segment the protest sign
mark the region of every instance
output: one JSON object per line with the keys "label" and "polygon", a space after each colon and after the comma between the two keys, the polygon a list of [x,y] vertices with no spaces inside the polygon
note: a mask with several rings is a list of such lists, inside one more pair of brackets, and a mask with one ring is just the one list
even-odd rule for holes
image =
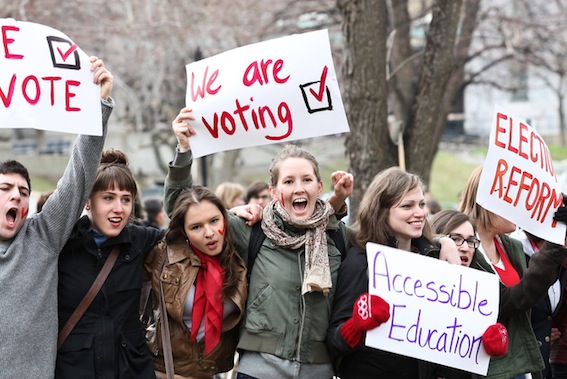
{"label": "protest sign", "polygon": [[543,239],[563,245],[566,228],[565,224],[553,221],[554,213],[562,203],[562,197],[548,147],[542,137],[524,121],[504,109],[496,104],[491,128],[488,151],[480,178],[477,194],[476,202],[486,209],[503,217],[529,232]]}
{"label": "protest sign", "polygon": [[486,375],[490,359],[482,344],[482,336],[487,327],[497,322],[499,299],[499,283],[498,276],[459,265],[451,265],[446,262],[412,253],[368,242],[366,246],[368,263],[369,293],[380,296],[389,303],[391,316],[387,322],[367,333],[366,345],[372,347],[460,369],[482,375]]}
{"label": "protest sign", "polygon": [[197,135],[192,138],[191,146],[194,157],[199,157],[217,152],[246,147],[284,142],[350,131],[348,125],[333,64],[327,30],[289,36],[245,46],[187,65],[187,80],[186,105],[193,109],[196,119],[194,123]]}
{"label": "protest sign", "polygon": [[89,57],[67,36],[58,30],[43,25],[11,19],[0,19],[0,38],[1,42],[0,69],[0,128],[31,128],[54,131],[95,135],[102,135],[100,99],[100,87],[93,83],[93,75],[90,69]]}

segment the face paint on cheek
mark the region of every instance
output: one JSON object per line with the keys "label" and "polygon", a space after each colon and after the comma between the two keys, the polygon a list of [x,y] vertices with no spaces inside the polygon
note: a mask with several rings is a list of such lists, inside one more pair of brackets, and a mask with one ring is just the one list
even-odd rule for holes
{"label": "face paint on cheek", "polygon": [[281,203],[284,208],[285,206],[284,195],[282,191],[281,196]]}
{"label": "face paint on cheek", "polygon": [[22,219],[25,219],[27,216],[29,212],[29,209],[22,209]]}

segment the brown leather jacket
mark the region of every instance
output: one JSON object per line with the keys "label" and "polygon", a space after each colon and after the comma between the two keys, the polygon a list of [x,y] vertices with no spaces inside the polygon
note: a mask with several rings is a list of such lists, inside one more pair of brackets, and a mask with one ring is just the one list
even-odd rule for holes
{"label": "brown leather jacket", "polygon": [[[238,341],[239,330],[238,325],[243,316],[247,294],[246,266],[241,260],[239,275],[240,279],[237,292],[230,299],[236,306],[236,310],[224,319],[220,342],[209,355],[205,355],[203,342],[190,343],[190,331],[183,320],[184,304],[190,289],[194,283],[200,266],[200,260],[187,244],[178,244],[167,247],[163,241],[156,246],[145,263],[146,273],[151,275],[152,289],[152,298],[155,310],[159,305],[159,284],[162,280],[170,331],[175,374],[188,377],[209,378],[216,373],[229,371],[234,366],[234,355]],[[154,364],[157,371],[165,372],[160,324],[157,323],[157,337],[148,343],[150,350],[154,355]],[[161,273],[160,269],[164,250],[168,255],[168,262]]]}

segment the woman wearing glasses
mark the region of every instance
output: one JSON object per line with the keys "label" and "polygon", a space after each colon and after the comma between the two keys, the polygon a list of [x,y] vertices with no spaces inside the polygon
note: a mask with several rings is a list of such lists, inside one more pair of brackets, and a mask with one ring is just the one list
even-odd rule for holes
{"label": "woman wearing glasses", "polygon": [[[550,245],[541,244],[539,252],[531,257],[529,269],[525,270],[519,282],[514,286],[500,285],[500,314],[499,321],[505,324],[507,315],[514,315],[523,314],[537,303],[542,300],[548,289],[553,283],[559,272],[563,272],[561,263],[564,259],[565,249],[558,249]],[[433,232],[453,239],[458,248],[464,266],[468,266],[485,271],[491,272],[489,265],[481,254],[475,254],[476,248],[480,247],[480,242],[476,237],[476,232],[468,216],[461,212],[453,210],[445,210],[435,215],[431,220]],[[526,333],[523,337],[531,344],[533,337],[533,333]],[[508,355],[519,354],[511,344]],[[499,360],[491,360],[491,365],[500,365]],[[550,373],[544,372],[542,378],[551,378]],[[549,353],[547,349],[547,354],[541,351],[544,357],[549,358]],[[509,325],[510,335],[514,332]],[[492,371],[489,366],[489,376]]]}
{"label": "woman wearing glasses", "polygon": [[[532,271],[542,270],[542,280],[527,280],[526,260],[522,244],[507,235],[515,231],[516,225],[502,217],[484,208],[476,203],[477,192],[482,169],[480,165],[471,174],[463,192],[459,210],[467,215],[476,227],[476,234],[481,241],[472,261],[470,267],[498,275],[501,283],[501,292],[499,321],[507,327],[509,332],[509,352],[501,357],[491,359],[487,377],[525,378],[526,374],[536,373],[537,377],[541,377],[541,370],[545,368],[538,344],[531,327],[530,316],[531,307],[539,300],[558,277],[559,267],[551,266],[547,271],[544,265],[539,266],[533,259],[546,257],[539,256],[546,248],[554,251],[565,250],[557,247],[545,247],[530,260],[530,269],[534,266]],[[562,256],[561,252],[557,254],[558,258]],[[564,263],[559,258],[559,264]]]}

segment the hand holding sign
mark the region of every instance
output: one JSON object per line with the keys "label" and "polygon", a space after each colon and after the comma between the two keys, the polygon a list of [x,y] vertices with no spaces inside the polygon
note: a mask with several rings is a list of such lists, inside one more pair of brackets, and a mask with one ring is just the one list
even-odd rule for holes
{"label": "hand holding sign", "polygon": [[366,293],[362,293],[358,298],[354,304],[352,317],[343,324],[340,330],[342,336],[350,347],[354,348],[362,344],[364,337],[366,331],[373,329],[379,326],[390,318],[389,304],[379,296]]}
{"label": "hand holding sign", "polygon": [[496,323],[488,327],[482,337],[483,345],[488,355],[494,357],[498,357],[503,355],[507,352],[508,348],[508,333],[507,329],[504,325],[500,323]]}

